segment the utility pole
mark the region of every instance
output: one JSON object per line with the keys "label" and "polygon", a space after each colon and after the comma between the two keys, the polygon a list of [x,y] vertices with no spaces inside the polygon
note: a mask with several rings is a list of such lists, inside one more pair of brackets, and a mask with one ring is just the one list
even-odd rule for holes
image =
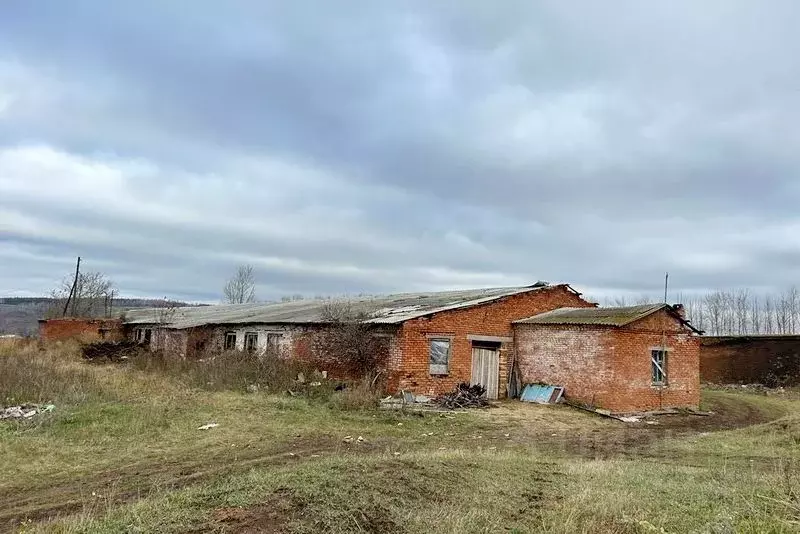
{"label": "utility pole", "polygon": [[[666,328],[666,319],[668,303],[668,291],[669,273],[665,272],[664,297],[664,310],[662,310],[662,315],[661,324],[662,328],[661,337],[661,345],[660,349],[663,356],[661,360],[663,363],[663,367],[661,370],[662,375],[665,382],[669,380],[669,379],[666,373],[667,367]],[[658,387],[659,395],[659,408],[663,407],[663,387]]]}
{"label": "utility pole", "polygon": [[79,276],[80,270],[80,265],[81,259],[79,256],[77,259],[76,271],[74,280],[69,294],[63,310],[62,317],[66,316],[70,303],[74,295],[76,288]]}

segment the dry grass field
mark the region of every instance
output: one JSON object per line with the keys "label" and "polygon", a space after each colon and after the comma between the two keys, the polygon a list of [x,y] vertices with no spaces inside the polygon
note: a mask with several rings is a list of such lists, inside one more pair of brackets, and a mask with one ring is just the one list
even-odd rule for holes
{"label": "dry grass field", "polygon": [[[0,406],[28,402],[53,403],[56,409],[23,421],[0,421],[0,532],[343,532],[472,533],[498,532],[607,533],[689,532],[800,532],[800,402],[789,393],[775,397],[725,391],[704,391],[704,409],[715,411],[715,416],[660,416],[654,423],[623,423],[562,406],[535,406],[508,400],[491,409],[452,414],[417,414],[381,411],[352,391],[336,392],[324,387],[296,397],[285,394],[284,376],[272,369],[259,378],[235,365],[198,368],[186,363],[173,367],[142,362],[91,364],[80,360],[76,346],[62,345],[45,348],[18,345],[0,348]],[[248,382],[259,379],[259,392],[248,392]],[[197,428],[210,422],[220,425],[206,431]]]}

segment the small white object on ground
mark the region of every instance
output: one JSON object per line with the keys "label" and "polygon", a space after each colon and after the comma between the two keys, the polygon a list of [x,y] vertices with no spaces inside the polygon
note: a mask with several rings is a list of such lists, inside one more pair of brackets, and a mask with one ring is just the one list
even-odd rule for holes
{"label": "small white object on ground", "polygon": [[55,409],[55,405],[51,404],[46,405],[30,404],[22,404],[24,405],[12,406],[4,408],[0,407],[0,420],[11,419],[29,419],[41,413],[51,412]]}
{"label": "small white object on ground", "polygon": [[215,423],[209,423],[196,428],[199,430],[207,430],[215,428],[219,426],[219,424]]}

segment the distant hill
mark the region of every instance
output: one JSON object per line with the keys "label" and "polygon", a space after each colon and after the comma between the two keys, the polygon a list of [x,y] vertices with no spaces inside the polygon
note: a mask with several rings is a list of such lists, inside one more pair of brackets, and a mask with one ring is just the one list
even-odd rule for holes
{"label": "distant hill", "polygon": [[[36,297],[9,297],[0,299],[0,334],[17,334],[27,336],[35,336],[38,332],[38,320],[44,317],[56,304],[56,299]],[[158,307],[163,306],[164,301],[159,299],[135,299],[119,298],[114,300],[113,309],[109,316],[117,317],[126,310],[136,308]],[[191,305],[183,302],[170,302],[170,305],[183,306]]]}

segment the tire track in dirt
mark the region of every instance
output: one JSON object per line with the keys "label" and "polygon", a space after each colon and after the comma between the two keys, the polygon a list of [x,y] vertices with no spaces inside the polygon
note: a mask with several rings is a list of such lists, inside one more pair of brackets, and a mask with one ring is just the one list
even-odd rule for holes
{"label": "tire track in dirt", "polygon": [[[80,477],[64,484],[56,484],[37,491],[8,489],[0,493],[0,531],[12,531],[24,521],[42,522],[96,508],[100,501],[102,507],[114,506],[131,502],[147,496],[160,489],[176,490],[209,479],[238,473],[259,466],[280,466],[294,462],[314,460],[313,456],[334,450],[336,446],[332,439],[314,440],[313,445],[305,443],[300,447],[290,447],[266,455],[260,453],[245,457],[240,456],[234,461],[210,466],[203,462],[176,462],[156,464],[137,464],[121,469],[115,469]],[[88,488],[94,488],[105,494],[100,497],[87,497]]]}

